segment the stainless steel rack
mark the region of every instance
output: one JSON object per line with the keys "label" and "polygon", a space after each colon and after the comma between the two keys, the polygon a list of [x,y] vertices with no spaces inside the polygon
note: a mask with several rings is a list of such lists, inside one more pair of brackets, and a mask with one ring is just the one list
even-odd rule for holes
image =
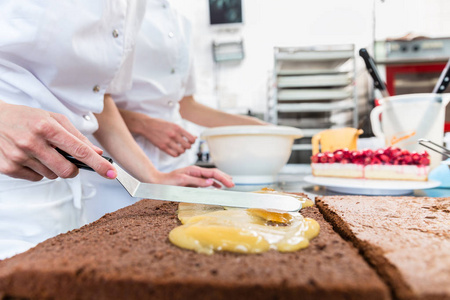
{"label": "stainless steel rack", "polygon": [[294,163],[309,163],[309,158],[312,150],[310,139],[314,134],[326,129],[344,127],[358,127],[358,105],[355,78],[356,71],[355,54],[355,48],[353,44],[344,45],[328,45],[304,47],[274,47],[274,68],[270,95],[268,101],[267,118],[269,122],[280,125],[292,126],[300,128],[304,131],[305,138],[300,140],[293,145],[293,156],[296,156],[294,151],[305,152]]}

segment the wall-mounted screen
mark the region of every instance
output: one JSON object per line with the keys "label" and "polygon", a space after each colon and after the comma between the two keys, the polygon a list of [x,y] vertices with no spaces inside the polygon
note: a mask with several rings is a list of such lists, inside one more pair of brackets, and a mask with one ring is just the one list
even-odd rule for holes
{"label": "wall-mounted screen", "polygon": [[240,24],[243,23],[242,10],[242,0],[209,0],[210,25]]}

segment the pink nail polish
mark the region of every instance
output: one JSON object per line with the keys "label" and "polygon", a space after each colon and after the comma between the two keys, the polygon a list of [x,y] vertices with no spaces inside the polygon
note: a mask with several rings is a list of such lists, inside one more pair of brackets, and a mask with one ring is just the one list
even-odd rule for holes
{"label": "pink nail polish", "polygon": [[116,178],[117,175],[115,171],[113,170],[108,170],[106,174],[108,178],[112,179]]}
{"label": "pink nail polish", "polygon": [[206,183],[209,185],[213,184],[213,179],[208,179],[207,178]]}

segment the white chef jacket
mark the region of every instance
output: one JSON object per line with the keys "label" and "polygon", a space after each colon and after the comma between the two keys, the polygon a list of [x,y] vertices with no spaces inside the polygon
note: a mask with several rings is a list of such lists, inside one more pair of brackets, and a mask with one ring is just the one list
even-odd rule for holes
{"label": "white chef jacket", "polygon": [[[168,0],[148,0],[146,11],[140,32],[137,39],[132,88],[123,93],[116,93],[112,95],[118,107],[132,111],[143,113],[152,117],[166,120],[184,127],[184,123],[179,112],[179,102],[184,96],[193,95],[195,88],[193,69],[192,36],[190,22],[172,7]],[[88,174],[82,178],[94,183],[97,189],[97,195],[86,202],[86,206],[88,221],[93,221],[105,214],[134,203],[136,199],[131,198],[122,187],[113,182],[101,178],[92,174]],[[193,164],[192,157],[185,153],[176,158],[169,155],[155,146],[143,136],[135,135],[136,140],[158,170],[167,172]]]}
{"label": "white chef jacket", "polygon": [[[179,101],[185,96],[193,95],[195,88],[195,83],[193,71],[192,30],[189,21],[172,7],[168,0],[148,0],[146,13],[137,42],[132,88],[124,93],[112,95],[118,107],[137,112],[184,126],[179,110]],[[192,164],[187,153],[175,158],[167,154],[142,137],[136,136],[136,140],[146,153],[153,163],[160,171],[167,172]]]}
{"label": "white chef jacket", "polygon": [[[66,1],[54,0],[32,1],[2,0],[0,12],[0,98],[5,102],[39,108],[65,115],[83,134],[90,134],[99,127],[93,114],[102,112],[104,94],[120,92],[131,86],[131,73],[133,61],[135,38],[141,23],[146,0],[70,0]],[[90,192],[82,188],[79,177],[72,179],[43,180],[36,183],[0,175],[0,259],[22,251],[49,237],[82,225],[82,197]]]}

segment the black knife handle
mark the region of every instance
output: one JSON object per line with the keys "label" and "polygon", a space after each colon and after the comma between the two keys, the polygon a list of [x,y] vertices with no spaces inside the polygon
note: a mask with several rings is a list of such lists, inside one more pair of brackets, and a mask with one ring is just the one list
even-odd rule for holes
{"label": "black knife handle", "polygon": [[381,78],[377,69],[374,61],[365,48],[361,48],[359,51],[359,54],[363,59],[365,63],[366,67],[369,72],[369,73],[374,81],[375,87],[382,91],[387,91],[387,89],[382,79]]}
{"label": "black knife handle", "polygon": [[[55,148],[57,151],[69,161],[79,168],[91,171],[94,171],[94,169],[93,169],[86,164],[78,160],[71,155],[58,148]],[[105,159],[111,163],[113,163],[113,160],[109,157],[105,156],[101,156]]]}
{"label": "black knife handle", "polygon": [[450,81],[450,60],[449,60],[441,74],[439,79],[433,90],[433,93],[443,93],[447,87]]}

